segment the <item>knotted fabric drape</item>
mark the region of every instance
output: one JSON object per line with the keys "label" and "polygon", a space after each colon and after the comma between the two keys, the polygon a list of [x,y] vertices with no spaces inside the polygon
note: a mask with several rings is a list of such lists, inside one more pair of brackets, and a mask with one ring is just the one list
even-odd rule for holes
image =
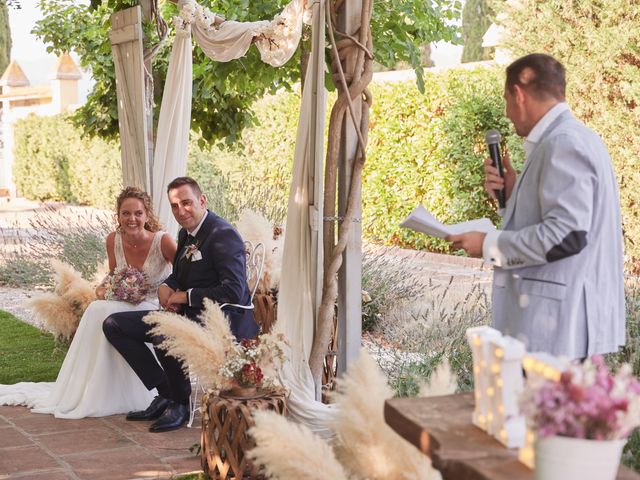
{"label": "knotted fabric drape", "polygon": [[180,0],[180,15],[173,19],[177,32],[172,50],[159,120],[154,162],[153,183],[154,206],[162,223],[173,233],[178,231],[165,195],[166,185],[174,178],[185,174],[189,135],[192,91],[191,34],[207,56],[217,61],[229,61],[243,56],[253,42],[259,48],[262,60],[274,66],[282,66],[295,52],[301,35],[303,16],[311,14],[313,26],[312,52],[305,83],[298,127],[286,226],[276,330],[285,334],[292,346],[281,379],[291,393],[288,403],[289,415],[322,436],[331,436],[329,425],[333,416],[333,408],[315,400],[315,385],[307,362],[313,341],[314,325],[320,295],[322,262],[321,253],[322,219],[323,138],[326,100],[324,85],[324,0],[316,0],[305,9],[304,0],[294,0],[272,21],[243,23],[226,21],[216,27],[216,16],[191,0]]}

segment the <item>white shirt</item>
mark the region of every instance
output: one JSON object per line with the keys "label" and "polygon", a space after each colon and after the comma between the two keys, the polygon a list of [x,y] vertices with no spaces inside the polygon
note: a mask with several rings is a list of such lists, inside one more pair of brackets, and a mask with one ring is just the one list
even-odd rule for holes
{"label": "white shirt", "polygon": [[[534,126],[524,141],[525,161],[526,162],[535,148],[542,135],[551,124],[561,114],[569,109],[567,102],[560,102],[550,109],[545,114]],[[500,267],[505,261],[498,248],[498,239],[502,230],[496,230],[486,234],[483,243],[483,252],[484,262]]]}

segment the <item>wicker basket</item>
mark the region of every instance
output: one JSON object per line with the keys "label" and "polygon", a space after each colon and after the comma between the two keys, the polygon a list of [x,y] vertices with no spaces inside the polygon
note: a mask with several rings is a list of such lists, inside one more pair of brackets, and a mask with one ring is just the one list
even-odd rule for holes
{"label": "wicker basket", "polygon": [[257,478],[258,473],[246,458],[246,452],[255,445],[254,440],[246,433],[254,424],[252,416],[253,410],[272,410],[284,415],[286,411],[286,402],[284,393],[268,393],[252,398],[234,398],[226,394],[218,396],[206,396],[202,399],[205,413],[202,418],[201,449],[202,468],[212,479],[243,478]]}

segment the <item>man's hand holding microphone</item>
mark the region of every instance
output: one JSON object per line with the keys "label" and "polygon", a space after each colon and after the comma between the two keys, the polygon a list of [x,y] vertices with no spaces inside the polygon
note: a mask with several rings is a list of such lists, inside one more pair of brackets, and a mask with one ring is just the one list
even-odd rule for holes
{"label": "man's hand holding microphone", "polygon": [[[486,139],[490,156],[484,161],[485,181],[484,186],[486,191],[492,198],[497,200],[500,209],[505,208],[506,202],[510,197],[516,181],[516,173],[511,164],[508,153],[502,157],[500,153],[500,133],[495,130],[490,130],[486,135]],[[466,233],[455,235],[451,235],[445,238],[447,241],[451,242],[454,249],[464,249],[471,257],[482,257],[483,253],[483,244],[487,233],[479,232],[466,232]]]}
{"label": "man's hand holding microphone", "polygon": [[499,208],[505,208],[507,199],[509,199],[516,181],[516,173],[511,164],[508,152],[502,157],[500,153],[500,133],[496,130],[490,130],[486,135],[486,139],[490,156],[484,161],[485,179],[485,189],[490,196],[498,201]]}

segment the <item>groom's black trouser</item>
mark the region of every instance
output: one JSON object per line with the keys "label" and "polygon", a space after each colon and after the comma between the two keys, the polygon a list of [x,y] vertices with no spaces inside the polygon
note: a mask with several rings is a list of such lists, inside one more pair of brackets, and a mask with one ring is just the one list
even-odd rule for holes
{"label": "groom's black trouser", "polygon": [[[153,328],[141,319],[151,311],[133,311],[112,314],[103,322],[103,332],[108,340],[124,358],[149,390],[158,387],[158,393],[164,397],[182,404],[187,404],[191,393],[191,385],[188,377],[183,370],[181,362],[174,357],[166,354],[163,350],[157,347],[165,338],[148,333]],[[153,343],[158,362],[146,344],[148,342]]]}

